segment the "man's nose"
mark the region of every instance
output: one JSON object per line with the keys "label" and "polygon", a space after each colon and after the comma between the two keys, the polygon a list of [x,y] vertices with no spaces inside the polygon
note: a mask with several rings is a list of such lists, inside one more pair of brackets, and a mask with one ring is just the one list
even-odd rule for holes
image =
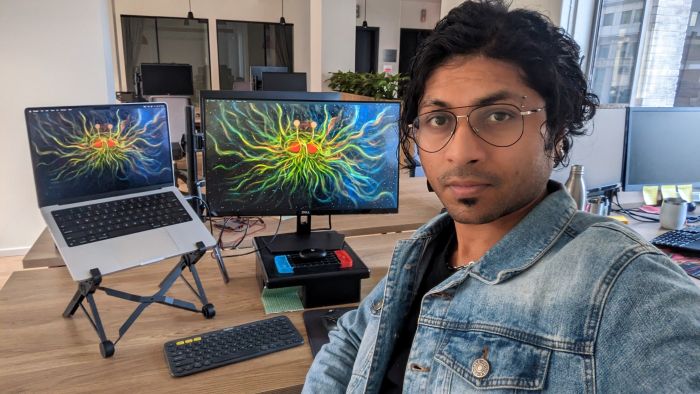
{"label": "man's nose", "polygon": [[454,162],[461,162],[465,163],[483,160],[486,154],[485,143],[481,138],[476,135],[468,121],[467,115],[462,115],[457,117],[454,135],[452,139],[446,146],[445,158],[449,161]]}

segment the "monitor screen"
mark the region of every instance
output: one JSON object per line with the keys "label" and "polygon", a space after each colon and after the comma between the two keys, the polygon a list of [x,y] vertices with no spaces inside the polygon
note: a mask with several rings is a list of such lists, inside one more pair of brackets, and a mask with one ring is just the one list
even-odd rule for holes
{"label": "monitor screen", "polygon": [[192,71],[192,66],[188,64],[140,64],[141,82],[141,94],[145,96],[158,95],[174,95],[189,96],[194,95]]}
{"label": "monitor screen", "polygon": [[307,91],[307,79],[306,73],[267,72],[266,72],[263,72],[262,81],[262,90],[267,91]]}
{"label": "monitor screen", "polygon": [[287,72],[289,71],[288,67],[284,66],[250,66],[250,75],[251,85],[253,86],[253,90],[261,90],[262,86],[262,77],[264,72]]}
{"label": "monitor screen", "polygon": [[693,184],[695,188],[700,188],[700,154],[698,150],[700,143],[700,108],[661,108],[640,107],[628,109],[624,156],[623,179],[625,191],[641,190],[644,185],[668,185]]}
{"label": "monitor screen", "polygon": [[363,102],[247,99],[202,97],[202,123],[205,136],[205,166],[207,204],[214,216],[237,215],[241,216],[360,213],[390,213],[398,211],[398,122],[401,105],[397,102]]}
{"label": "monitor screen", "polygon": [[167,106],[163,102],[90,106],[27,108],[25,112],[39,206],[81,201],[124,192],[174,184],[168,128]]}

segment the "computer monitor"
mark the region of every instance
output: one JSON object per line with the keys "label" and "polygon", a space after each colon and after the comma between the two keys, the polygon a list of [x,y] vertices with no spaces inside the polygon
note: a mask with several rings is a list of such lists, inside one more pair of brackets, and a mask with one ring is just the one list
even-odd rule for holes
{"label": "computer monitor", "polygon": [[674,108],[630,107],[627,112],[627,123],[624,148],[623,187],[625,191],[639,191],[646,185],[668,185],[693,184],[693,188],[700,188],[700,153],[698,149],[700,145],[700,107],[682,108],[678,107]]}
{"label": "computer monitor", "polygon": [[234,91],[224,98],[220,93],[212,98],[205,91],[202,95],[202,126],[205,136],[204,169],[207,187],[206,201],[213,216],[242,216],[297,215],[297,234],[277,237],[276,244],[305,249],[310,247],[331,249],[318,244],[310,230],[310,215],[341,214],[398,213],[398,122],[401,103],[380,101],[354,102],[316,99],[313,93],[295,93],[306,98],[268,99],[237,98]]}
{"label": "computer monitor", "polygon": [[265,72],[287,72],[289,71],[288,67],[284,66],[250,66],[250,79],[253,90],[262,90],[262,74]]}
{"label": "computer monitor", "polygon": [[307,78],[306,73],[269,72],[263,72],[262,77],[262,90],[267,91],[307,91]]}
{"label": "computer monitor", "polygon": [[145,96],[160,95],[171,95],[190,96],[194,94],[192,70],[192,66],[188,64],[179,64],[145,63],[140,65],[141,95]]}

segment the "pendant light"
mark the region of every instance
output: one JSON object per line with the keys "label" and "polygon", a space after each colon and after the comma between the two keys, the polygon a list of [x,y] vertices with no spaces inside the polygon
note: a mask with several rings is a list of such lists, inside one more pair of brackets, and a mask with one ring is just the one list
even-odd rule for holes
{"label": "pendant light", "polygon": [[279,24],[285,25],[286,23],[286,21],[284,17],[284,0],[281,0],[281,6],[282,10]]}
{"label": "pendant light", "polygon": [[187,18],[185,21],[185,25],[188,26],[189,26],[190,19],[191,20],[195,19],[192,11],[191,4],[191,0],[188,0],[189,8],[189,10],[187,14]]}
{"label": "pendant light", "polygon": [[366,28],[368,27],[367,18],[366,20],[367,10],[367,0],[365,0],[364,3],[364,19],[362,23],[362,28]]}
{"label": "pendant light", "polygon": [[192,11],[191,4],[191,0],[188,0],[189,7],[189,11],[187,15],[187,18],[190,19],[194,19],[194,15]]}

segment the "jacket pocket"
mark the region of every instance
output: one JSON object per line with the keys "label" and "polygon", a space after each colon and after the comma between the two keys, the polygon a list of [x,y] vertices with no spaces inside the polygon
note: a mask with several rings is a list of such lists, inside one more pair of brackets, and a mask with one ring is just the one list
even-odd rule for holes
{"label": "jacket pocket", "polygon": [[445,370],[441,380],[441,386],[455,392],[462,390],[471,391],[475,389],[498,389],[543,390],[546,378],[551,350],[535,346],[512,339],[489,333],[469,331],[471,332],[461,332],[448,336],[445,344],[435,357]]}

